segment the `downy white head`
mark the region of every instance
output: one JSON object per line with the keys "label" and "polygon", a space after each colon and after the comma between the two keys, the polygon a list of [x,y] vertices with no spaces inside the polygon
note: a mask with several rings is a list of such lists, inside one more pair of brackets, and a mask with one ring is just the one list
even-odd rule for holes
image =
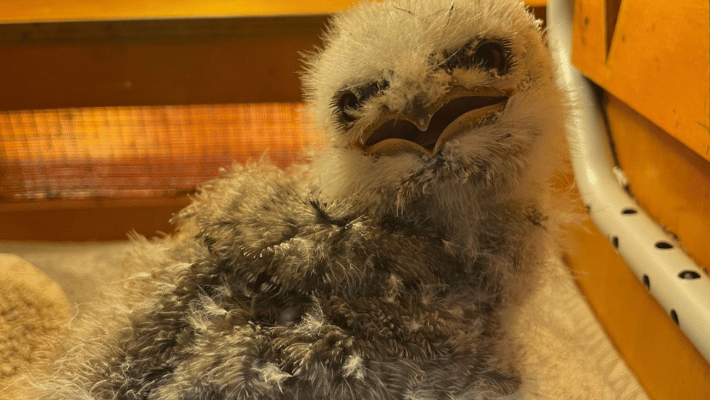
{"label": "downy white head", "polygon": [[356,195],[369,204],[383,203],[402,211],[415,199],[429,196],[443,208],[456,210],[458,204],[496,195],[523,197],[539,195],[554,167],[565,119],[563,96],[555,82],[553,65],[545,44],[541,23],[530,14],[520,0],[482,1],[439,1],[402,0],[382,3],[365,2],[335,17],[325,37],[323,50],[310,56],[303,78],[305,93],[313,119],[331,140],[332,148],[315,158],[316,172],[325,198],[333,199]]}

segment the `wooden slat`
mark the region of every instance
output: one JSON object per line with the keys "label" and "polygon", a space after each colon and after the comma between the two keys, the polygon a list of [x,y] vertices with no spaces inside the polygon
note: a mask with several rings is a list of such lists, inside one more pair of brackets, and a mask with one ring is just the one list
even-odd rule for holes
{"label": "wooden slat", "polygon": [[216,176],[220,168],[261,158],[266,152],[273,163],[281,167],[306,160],[302,149],[326,143],[324,137],[304,123],[301,104],[266,103],[214,105],[110,107],[0,112],[0,210],[3,202],[40,199],[114,197],[159,197],[192,192],[201,183]]}
{"label": "wooden slat", "polygon": [[679,239],[684,248],[699,265],[710,271],[710,246],[708,246],[708,232],[710,232],[710,163],[667,134],[614,96],[609,96],[606,107],[607,115],[618,161],[629,181],[631,192],[643,208],[658,222]]}
{"label": "wooden slat", "polygon": [[710,65],[709,5],[707,0],[687,0],[672,2],[652,2],[641,0],[624,0],[621,5],[607,54],[607,22],[610,16],[605,15],[605,4],[596,0],[576,0],[575,5],[573,47],[573,61],[580,70],[595,82],[704,158],[710,161]]}
{"label": "wooden slat", "polygon": [[306,143],[322,140],[322,135],[314,130],[308,130],[303,103],[250,103],[237,104],[170,106],[139,106],[20,111],[0,113],[0,137],[4,138],[0,146],[0,163],[14,164],[36,159],[51,162],[74,160],[102,160],[123,161],[139,157],[180,158],[201,154],[212,156],[225,154],[242,159],[259,156],[267,149],[277,156],[298,154]]}
{"label": "wooden slat", "polygon": [[[180,1],[168,0],[117,0],[107,1],[85,0],[23,0],[21,1],[5,1],[0,9],[0,23],[73,20],[156,18],[175,18],[226,15],[281,15],[322,14],[329,13],[346,8],[357,2],[356,0],[333,0],[327,1],[295,0],[247,1],[221,0],[184,0]],[[544,7],[547,0],[524,0],[530,7]]]}
{"label": "wooden slat", "polygon": [[606,58],[606,30],[605,3],[601,1],[583,0],[574,1],[573,28],[573,40],[572,59],[574,64],[584,73],[593,66],[597,68],[603,68]]}
{"label": "wooden slat", "polygon": [[302,67],[299,52],[311,51],[320,41],[319,36],[326,20],[326,16],[292,16],[284,17],[216,18],[196,20],[104,21],[0,25],[0,75],[2,79],[2,95],[0,99],[0,110],[109,106],[301,101],[301,90],[297,72]]}
{"label": "wooden slat", "polygon": [[114,0],[110,1],[80,0],[65,1],[59,0],[24,0],[20,1],[5,1],[0,9],[0,23],[75,20],[120,19],[173,18],[237,15],[279,15],[324,14],[348,7],[356,0],[335,0],[327,1],[299,0],[243,1],[223,0],[184,0],[180,1],[168,0]]}
{"label": "wooden slat", "polygon": [[157,236],[160,232],[169,233],[173,231],[173,226],[168,222],[172,216],[191,202],[186,195],[172,198],[133,198],[74,200],[61,199],[49,201],[39,201],[28,203],[0,204],[0,240],[82,241],[124,240],[131,230],[148,237]]}

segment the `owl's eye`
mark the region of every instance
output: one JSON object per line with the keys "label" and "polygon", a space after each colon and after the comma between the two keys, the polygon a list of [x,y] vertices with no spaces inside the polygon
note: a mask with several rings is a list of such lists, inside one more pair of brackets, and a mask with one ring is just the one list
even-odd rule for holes
{"label": "owl's eye", "polygon": [[452,54],[444,53],[445,59],[441,67],[450,72],[457,68],[462,69],[466,69],[479,68],[487,70],[493,70],[499,75],[503,75],[508,72],[509,66],[508,52],[505,46],[498,42],[490,40],[487,40],[477,43],[475,47],[470,43]]}
{"label": "owl's eye", "polygon": [[490,70],[496,70],[499,76],[507,73],[508,65],[505,48],[499,43],[491,41],[487,41],[479,44],[474,51],[473,58],[478,66]]}
{"label": "owl's eye", "polygon": [[339,92],[334,99],[337,114],[344,123],[353,123],[357,118],[354,114],[353,111],[360,109],[367,100],[376,95],[387,88],[389,85],[387,81],[383,81],[381,82],[372,82],[363,86],[354,89],[356,92],[346,89]]}
{"label": "owl's eye", "polygon": [[337,100],[337,105],[338,113],[341,119],[345,122],[351,122],[355,121],[356,117],[351,114],[351,110],[352,111],[360,107],[359,101],[357,96],[351,91],[348,90],[340,94],[340,96]]}

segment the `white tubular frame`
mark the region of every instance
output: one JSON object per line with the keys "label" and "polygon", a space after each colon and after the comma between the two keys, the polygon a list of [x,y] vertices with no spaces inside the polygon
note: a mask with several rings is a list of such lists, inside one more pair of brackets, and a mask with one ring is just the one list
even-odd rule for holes
{"label": "white tubular frame", "polygon": [[604,118],[592,86],[571,63],[573,0],[548,0],[547,19],[548,38],[558,69],[560,82],[574,94],[577,107],[573,113],[573,120],[567,134],[575,177],[580,193],[592,219],[601,231],[610,241],[634,273],[646,286],[650,292],[700,352],[706,360],[710,361],[710,278],[688,257],[675,240],[650,218],[618,183],[613,171],[615,167]]}

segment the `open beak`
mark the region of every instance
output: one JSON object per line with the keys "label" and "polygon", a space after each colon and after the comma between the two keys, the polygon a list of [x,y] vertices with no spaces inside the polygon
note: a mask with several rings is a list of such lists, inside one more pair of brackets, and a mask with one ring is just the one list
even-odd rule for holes
{"label": "open beak", "polygon": [[424,106],[417,97],[401,112],[384,114],[363,137],[363,142],[353,143],[353,147],[358,148],[369,154],[376,155],[390,155],[405,152],[413,152],[428,155],[436,154],[446,142],[489,122],[505,108],[509,97],[507,93],[496,89],[483,87],[471,89],[455,87],[436,103]]}

